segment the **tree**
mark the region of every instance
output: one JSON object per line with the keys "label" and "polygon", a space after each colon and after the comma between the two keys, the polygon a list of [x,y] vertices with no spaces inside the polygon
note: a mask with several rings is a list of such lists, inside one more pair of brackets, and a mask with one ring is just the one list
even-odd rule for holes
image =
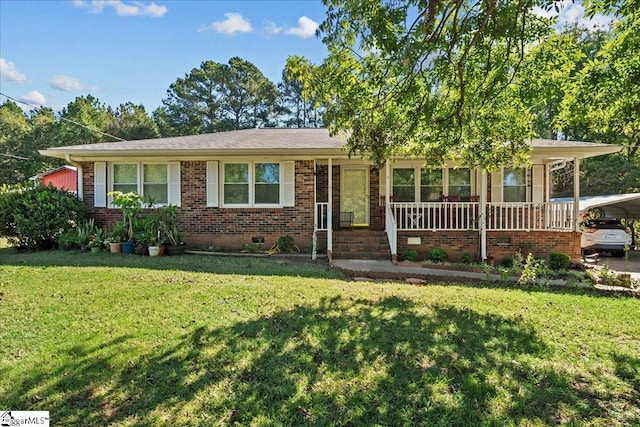
{"label": "tree", "polygon": [[56,135],[57,140],[55,145],[64,146],[72,145],[89,144],[101,142],[112,142],[118,139],[105,134],[108,130],[114,129],[116,125],[116,121],[114,113],[112,109],[103,104],[96,98],[91,95],[77,97],[64,108],[60,113]]}
{"label": "tree", "polygon": [[154,112],[154,119],[164,136],[194,134],[259,126],[269,124],[269,115],[274,106],[277,96],[276,86],[266,78],[254,64],[237,57],[229,59],[228,64],[222,64],[211,61],[204,61],[199,68],[195,68],[183,78],[178,79],[167,89],[167,97],[162,101],[163,106]]}
{"label": "tree", "polygon": [[517,77],[517,82],[521,99],[528,106],[534,117],[534,130],[538,138],[556,139],[562,127],[564,138],[573,139],[586,139],[584,134],[578,126],[570,128],[559,123],[559,117],[564,100],[575,80],[588,61],[592,61],[608,36],[608,32],[601,30],[590,31],[575,25],[564,29],[558,34],[551,35],[527,51]]}
{"label": "tree", "polygon": [[615,13],[618,17],[613,33],[593,60],[589,61],[581,71],[564,100],[561,122],[566,128],[579,127],[591,136],[594,141],[623,145],[626,158],[631,159],[636,156],[640,147],[640,94],[640,55],[640,2],[632,0],[611,3],[595,1],[591,3],[590,13],[603,12]]}
{"label": "tree", "polygon": [[303,94],[303,85],[301,81],[295,77],[292,72],[285,67],[282,74],[282,79],[278,86],[280,96],[277,113],[279,120],[279,124],[288,128],[319,128],[323,126],[322,116],[325,108],[324,106],[316,106],[316,100],[312,99],[306,100]]}
{"label": "tree", "polygon": [[530,114],[515,92],[513,80],[522,60],[526,46],[548,32],[550,22],[529,12],[536,5],[550,6],[551,1],[518,0],[444,1],[407,0],[393,1],[323,0],[328,9],[327,18],[319,28],[330,53],[320,66],[311,69],[293,58],[288,65],[304,83],[306,96],[314,96],[328,105],[324,119],[332,133],[348,132],[347,146],[351,152],[358,153],[381,165],[391,156],[407,152],[424,158],[435,166],[449,157],[471,166],[493,167],[501,163],[523,163],[527,149],[526,138],[533,136]]}
{"label": "tree", "polygon": [[156,138],[160,135],[155,122],[148,116],[143,105],[136,105],[130,102],[119,105],[114,114],[115,118],[114,128],[109,130],[108,132],[123,139],[132,140]]}

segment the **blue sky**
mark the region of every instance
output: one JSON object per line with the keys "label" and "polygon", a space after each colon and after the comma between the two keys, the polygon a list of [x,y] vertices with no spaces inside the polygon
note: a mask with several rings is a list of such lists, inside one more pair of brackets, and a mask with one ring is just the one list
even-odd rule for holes
{"label": "blue sky", "polygon": [[[70,0],[66,1],[0,0],[0,92],[33,105],[44,105],[58,111],[78,96],[91,94],[105,104],[115,107],[126,102],[144,105],[149,114],[159,106],[170,84],[207,60],[225,63],[234,55],[254,63],[273,83],[279,82],[288,55],[302,55],[319,64],[326,55],[326,49],[314,34],[316,27],[324,20],[325,10],[320,0],[256,1]],[[561,23],[582,19],[583,7],[566,0],[561,15]]]}
{"label": "blue sky", "polygon": [[170,84],[207,60],[225,63],[234,55],[254,63],[273,83],[279,82],[288,55],[302,55],[319,64],[326,55],[327,50],[313,33],[324,18],[325,10],[320,1],[145,1],[114,0],[110,1],[44,1],[0,0],[0,92],[35,105],[45,105],[57,111],[81,95],[91,94],[105,104],[115,107],[124,102],[143,104],[149,113],[159,106]]}

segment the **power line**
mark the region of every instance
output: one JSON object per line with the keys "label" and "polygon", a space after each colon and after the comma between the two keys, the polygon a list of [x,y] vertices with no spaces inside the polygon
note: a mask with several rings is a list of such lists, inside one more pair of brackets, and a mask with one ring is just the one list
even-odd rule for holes
{"label": "power line", "polygon": [[[107,133],[99,130],[77,122],[60,116],[60,119],[81,127],[85,129],[105,135],[122,142],[127,142],[127,140]],[[42,107],[38,107],[23,101],[19,100],[0,92],[0,95],[5,97],[15,102],[31,107],[31,108],[39,111],[42,110]]]}

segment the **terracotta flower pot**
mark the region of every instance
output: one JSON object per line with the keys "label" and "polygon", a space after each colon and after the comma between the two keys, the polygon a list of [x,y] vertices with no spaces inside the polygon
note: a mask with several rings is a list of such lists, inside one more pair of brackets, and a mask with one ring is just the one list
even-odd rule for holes
{"label": "terracotta flower pot", "polygon": [[110,245],[110,252],[113,253],[118,253],[122,252],[121,242],[111,242]]}

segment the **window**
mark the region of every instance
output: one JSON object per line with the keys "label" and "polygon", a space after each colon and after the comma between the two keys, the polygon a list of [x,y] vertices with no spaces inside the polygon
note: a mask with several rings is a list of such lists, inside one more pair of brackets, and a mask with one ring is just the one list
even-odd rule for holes
{"label": "window", "polygon": [[249,204],[249,163],[228,163],[224,165],[224,204]]}
{"label": "window", "polygon": [[143,197],[155,204],[168,204],[168,179],[167,166],[164,164],[143,164]]}
{"label": "window", "polygon": [[460,169],[449,169],[448,190],[448,196],[458,197],[458,200],[463,201],[469,201],[471,194],[471,176],[469,168],[462,168]]}
{"label": "window", "polygon": [[424,169],[424,168],[419,171],[421,176],[420,183],[420,200],[423,202],[438,201],[442,200],[443,191],[442,182],[442,169]]}
{"label": "window", "polygon": [[280,165],[277,163],[255,163],[255,204],[280,204]]}
{"label": "window", "polygon": [[393,170],[393,195],[396,202],[415,202],[415,170],[412,168],[398,168]]}
{"label": "window", "polygon": [[503,173],[503,202],[526,202],[526,170],[522,168],[504,168]]}
{"label": "window", "polygon": [[113,164],[113,191],[119,191],[123,193],[134,192],[138,192],[138,164]]}
{"label": "window", "polygon": [[[136,192],[146,201],[153,202],[154,205],[165,205],[170,204],[169,164],[163,163],[137,164],[139,163],[123,163],[121,164],[112,164],[112,168],[111,191],[119,191],[124,193],[131,192]],[[179,178],[179,164],[175,162],[176,168],[174,175]],[[179,194],[174,197],[173,203],[178,204]]]}
{"label": "window", "polygon": [[[288,162],[280,163],[245,162],[243,163],[224,163],[223,168],[223,204],[230,206],[236,205],[251,206],[278,206],[282,205],[281,196],[287,193],[286,186],[282,181],[283,166]],[[290,173],[292,181],[294,171],[291,167]]]}

